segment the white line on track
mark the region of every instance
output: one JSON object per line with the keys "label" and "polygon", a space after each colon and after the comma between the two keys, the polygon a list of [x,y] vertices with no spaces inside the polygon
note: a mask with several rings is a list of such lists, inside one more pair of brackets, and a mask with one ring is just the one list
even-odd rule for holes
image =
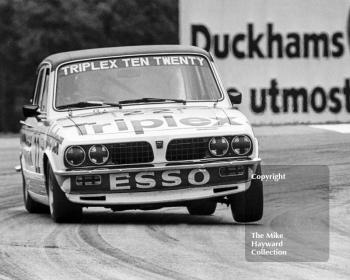
{"label": "white line on track", "polygon": [[328,125],[324,124],[326,125],[310,125],[310,127],[315,128],[327,130],[334,131],[340,133],[349,134],[350,132],[350,124],[336,124]]}

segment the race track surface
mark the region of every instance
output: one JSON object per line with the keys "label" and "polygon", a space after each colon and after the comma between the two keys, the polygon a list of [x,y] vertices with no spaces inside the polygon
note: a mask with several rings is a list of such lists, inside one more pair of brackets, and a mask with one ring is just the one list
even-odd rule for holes
{"label": "race track surface", "polygon": [[[314,233],[330,231],[330,248],[328,261],[320,262],[248,262],[245,257],[245,226],[233,222],[229,208],[220,204],[215,215],[206,217],[190,216],[184,208],[168,208],[155,211],[130,211],[113,213],[111,210],[95,209],[86,210],[83,220],[80,224],[54,224],[47,214],[29,214],[23,209],[21,187],[21,177],[19,173],[15,173],[13,167],[18,164],[19,139],[6,137],[0,138],[0,279],[82,279],[86,280],[95,279],[349,279],[350,271],[350,217],[350,134],[341,133],[304,126],[279,126],[275,127],[258,127],[254,129],[260,141],[260,154],[265,165],[328,165],[330,174],[330,228],[326,222],[315,225]],[[299,219],[295,219],[293,212],[282,208],[280,211],[266,211],[262,221],[255,225],[265,229],[287,226],[297,232],[303,229]],[[271,209],[280,209],[278,195],[266,191],[265,202]],[[283,191],[283,195],[291,200],[301,194],[290,188]],[[321,211],[316,207],[312,207],[306,203],[302,208],[304,215]],[[303,245],[303,238],[294,238],[295,245]],[[304,197],[313,193],[305,190]]]}

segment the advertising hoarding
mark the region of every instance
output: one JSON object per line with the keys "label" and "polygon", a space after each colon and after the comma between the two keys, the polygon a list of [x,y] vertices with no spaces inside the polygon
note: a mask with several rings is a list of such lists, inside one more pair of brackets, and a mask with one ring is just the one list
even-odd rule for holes
{"label": "advertising hoarding", "polygon": [[180,44],[193,45],[209,50],[213,56],[226,88],[235,87],[243,93],[243,102],[239,107],[254,124],[311,123],[340,122],[350,122],[350,81],[349,24],[350,2],[345,0],[330,1],[324,0],[295,0],[291,1],[271,0],[262,1],[226,0],[180,0]]}

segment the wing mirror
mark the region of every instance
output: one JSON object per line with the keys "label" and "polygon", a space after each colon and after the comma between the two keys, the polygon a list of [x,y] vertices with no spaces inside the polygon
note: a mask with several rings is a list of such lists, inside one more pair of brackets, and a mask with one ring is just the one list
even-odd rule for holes
{"label": "wing mirror", "polygon": [[242,100],[242,93],[237,90],[238,89],[233,88],[229,88],[227,91],[230,100],[233,105],[237,104],[241,104]]}
{"label": "wing mirror", "polygon": [[38,110],[39,106],[37,105],[24,105],[22,109],[23,110],[23,114],[25,118],[31,117],[35,117],[39,115],[41,113]]}

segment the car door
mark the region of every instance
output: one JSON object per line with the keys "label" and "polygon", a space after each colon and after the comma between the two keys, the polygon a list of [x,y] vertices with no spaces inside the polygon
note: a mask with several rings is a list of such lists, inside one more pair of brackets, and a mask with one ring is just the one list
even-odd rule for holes
{"label": "car door", "polygon": [[[21,134],[22,133],[21,137],[22,149],[24,164],[22,167],[24,170],[27,176],[31,177],[36,170],[35,165],[35,148],[36,140],[35,136],[36,124],[37,122],[35,117],[30,117],[21,122],[22,124]],[[36,103],[41,90],[43,81],[44,73],[43,69],[41,69],[38,71],[35,88],[33,93],[32,104]]]}
{"label": "car door", "polygon": [[47,133],[49,129],[49,124],[47,120],[47,108],[48,104],[47,102],[48,98],[49,84],[50,71],[49,67],[45,67],[43,75],[43,82],[41,91],[37,102],[38,102],[39,109],[40,114],[37,116],[36,121],[37,119],[36,128],[37,140],[35,153],[36,157],[35,164],[36,162],[36,172],[44,175],[43,156],[47,141]]}
{"label": "car door", "polygon": [[47,104],[47,100],[50,70],[48,65],[44,65],[39,70],[32,104],[39,106],[38,110],[39,116],[29,117],[22,123],[27,145],[29,146],[28,150],[29,154],[25,159],[25,167],[27,170],[27,179],[29,190],[38,194],[46,194],[44,173],[43,168],[43,153],[46,141],[46,133],[48,129],[48,126],[46,122]]}

